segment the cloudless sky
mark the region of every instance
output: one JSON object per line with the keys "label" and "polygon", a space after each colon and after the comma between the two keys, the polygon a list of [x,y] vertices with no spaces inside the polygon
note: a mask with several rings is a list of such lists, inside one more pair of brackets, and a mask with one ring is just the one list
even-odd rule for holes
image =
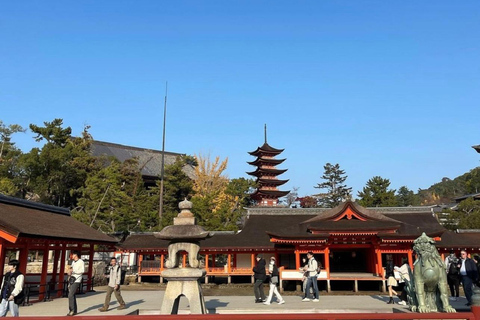
{"label": "cloudless sky", "polygon": [[[38,125],[59,117],[79,136],[85,124],[91,126],[90,132],[96,140],[160,150],[162,146],[163,106],[166,80],[168,88],[166,151],[190,154],[208,154],[229,159],[228,174],[230,178],[247,177],[245,172],[255,170],[246,163],[255,159],[247,153],[264,143],[264,123],[268,125],[268,144],[286,150],[279,156],[288,159],[278,168],[289,169],[281,178],[290,180],[281,190],[299,187],[299,195],[317,194],[324,163],[339,163],[349,176],[346,183],[354,189],[354,196],[373,175],[390,179],[392,189],[406,186],[411,189],[426,188],[446,177],[453,178],[479,165],[480,156],[470,146],[480,144],[480,6],[479,0],[371,1],[292,1],[156,1],[33,1],[3,1],[0,5],[0,118],[5,124]],[[37,145],[30,131],[12,136],[14,141],[25,153]]]}

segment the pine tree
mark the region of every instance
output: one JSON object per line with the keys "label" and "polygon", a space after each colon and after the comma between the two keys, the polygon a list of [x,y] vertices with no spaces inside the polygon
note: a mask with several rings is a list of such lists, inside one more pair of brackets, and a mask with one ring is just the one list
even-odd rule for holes
{"label": "pine tree", "polygon": [[321,178],[327,181],[318,184],[315,188],[322,189],[327,189],[327,192],[319,197],[318,204],[322,207],[332,208],[338,205],[342,202],[351,198],[351,192],[352,188],[347,187],[344,183],[348,176],[345,175],[345,171],[340,169],[339,163],[334,165],[327,163],[324,167],[324,173]]}
{"label": "pine tree", "polygon": [[359,204],[365,207],[382,207],[396,206],[397,202],[395,196],[395,190],[389,189],[390,183],[389,179],[384,179],[379,176],[375,176],[367,181],[366,185],[363,190],[358,192]]}
{"label": "pine tree", "polygon": [[396,198],[397,202],[397,206],[406,207],[406,206],[410,206],[419,205],[419,201],[418,196],[415,195],[413,191],[409,189],[405,186],[401,186],[397,192]]}

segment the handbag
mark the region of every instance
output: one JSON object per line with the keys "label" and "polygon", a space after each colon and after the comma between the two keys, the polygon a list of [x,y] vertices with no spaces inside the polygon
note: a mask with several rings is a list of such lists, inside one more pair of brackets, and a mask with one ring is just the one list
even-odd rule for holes
{"label": "handbag", "polygon": [[270,282],[273,284],[277,284],[279,280],[278,277],[279,276],[272,276]]}
{"label": "handbag", "polygon": [[72,285],[76,282],[77,278],[73,276],[70,276],[68,279],[69,286],[70,285]]}

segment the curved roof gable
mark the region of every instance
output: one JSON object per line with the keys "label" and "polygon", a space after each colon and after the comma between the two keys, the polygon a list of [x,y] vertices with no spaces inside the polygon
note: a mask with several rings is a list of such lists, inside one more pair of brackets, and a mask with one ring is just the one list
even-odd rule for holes
{"label": "curved roof gable", "polygon": [[348,220],[373,221],[382,221],[389,222],[400,223],[399,221],[388,217],[381,213],[377,211],[365,208],[354,202],[350,201],[346,201],[335,207],[329,210],[320,213],[315,217],[305,221],[301,224],[314,224],[319,222],[330,221],[338,221],[344,219]]}

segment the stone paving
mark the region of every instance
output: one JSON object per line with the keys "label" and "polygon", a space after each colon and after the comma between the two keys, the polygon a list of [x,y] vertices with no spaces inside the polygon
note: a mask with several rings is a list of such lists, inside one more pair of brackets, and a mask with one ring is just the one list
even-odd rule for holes
{"label": "stone paving", "polygon": [[[261,303],[254,303],[253,290],[252,288],[252,296],[205,296],[206,307],[210,313],[234,314],[239,313],[320,313],[342,312],[356,313],[373,312],[377,313],[400,312],[409,312],[407,306],[386,304],[389,298],[385,295],[357,295],[353,296],[343,295],[320,295],[320,302],[302,302],[300,296],[284,295],[285,304],[279,305],[275,301],[270,305],[265,305]],[[96,291],[77,296],[78,315],[103,315],[150,314],[159,314],[160,306],[163,300],[164,290],[150,290],[122,291],[122,295],[127,304],[127,309],[117,310],[118,305],[113,294],[109,311],[105,312],[97,311],[102,306],[105,296],[105,287],[96,287]],[[68,312],[68,298],[58,298],[49,302],[39,302],[29,306],[20,307],[20,316],[65,316]],[[457,301],[451,301],[452,306],[459,311],[470,311],[465,305],[467,299],[461,298]],[[182,297],[180,305],[180,313],[189,313],[188,302]]]}

